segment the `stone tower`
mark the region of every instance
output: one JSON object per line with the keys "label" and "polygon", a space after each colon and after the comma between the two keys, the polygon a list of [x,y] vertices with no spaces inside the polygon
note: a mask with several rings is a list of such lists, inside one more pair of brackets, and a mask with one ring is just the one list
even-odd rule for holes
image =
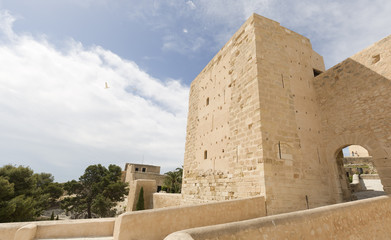
{"label": "stone tower", "polygon": [[268,214],[274,214],[321,206],[347,200],[350,194],[344,173],[339,172],[335,154],[345,145],[330,150],[324,140],[325,130],[329,127],[323,113],[319,95],[323,95],[320,84],[328,79],[319,78],[325,70],[323,58],[313,50],[309,39],[281,26],[278,22],[253,14],[232,37],[194,80],[191,85],[184,165],[184,174],[182,192],[185,204],[241,198],[259,195],[265,196]]}

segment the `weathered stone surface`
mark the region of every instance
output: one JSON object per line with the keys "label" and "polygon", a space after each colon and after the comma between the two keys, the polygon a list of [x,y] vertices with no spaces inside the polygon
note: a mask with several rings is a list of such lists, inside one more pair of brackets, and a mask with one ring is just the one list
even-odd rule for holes
{"label": "weathered stone surface", "polygon": [[326,240],[333,239],[337,240],[350,239],[389,239],[391,235],[391,199],[388,195],[381,197],[339,204],[313,209],[294,212],[237,222],[184,230],[167,236],[164,240],[174,240],[178,239],[195,240],[220,240],[243,239],[259,240],[276,239],[287,239],[294,240],[313,239]]}
{"label": "weathered stone surface", "polygon": [[[327,205],[351,199],[349,185],[336,155],[344,147],[356,144],[365,147],[371,155],[381,178],[391,178],[389,155],[391,151],[391,108],[391,84],[390,80],[391,70],[391,37],[386,38],[325,72],[323,58],[313,51],[309,39],[280,26],[278,22],[253,14],[201,72],[191,84],[185,156],[184,163],[183,204],[216,201],[262,195],[266,197],[268,215]],[[385,185],[385,190],[390,189],[391,185]]]}
{"label": "weathered stone surface", "polygon": [[185,229],[216,224],[239,221],[249,219],[260,217],[266,215],[264,197],[258,197],[204,204],[156,209],[125,213],[118,217],[115,224],[114,233],[114,240],[140,239],[147,240],[160,240],[173,232]]}
{"label": "weathered stone surface", "polygon": [[163,208],[167,207],[180,206],[182,201],[182,194],[164,193],[154,193],[153,196],[153,209]]}

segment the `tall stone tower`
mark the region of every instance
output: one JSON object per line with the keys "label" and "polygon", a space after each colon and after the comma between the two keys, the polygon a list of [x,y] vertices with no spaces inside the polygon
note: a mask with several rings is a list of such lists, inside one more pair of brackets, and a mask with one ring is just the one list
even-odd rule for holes
{"label": "tall stone tower", "polygon": [[322,158],[320,143],[320,121],[313,84],[314,75],[324,71],[323,57],[313,51],[309,39],[280,26],[278,22],[253,14],[210,62],[191,84],[187,133],[184,169],[183,195],[186,202],[196,202],[231,199],[262,195],[266,196],[269,213],[275,213],[297,210],[297,206],[305,208],[309,205],[323,205],[334,200],[324,198],[328,189],[311,188],[316,185],[331,185],[325,174],[329,168]]}
{"label": "tall stone tower", "polygon": [[[339,96],[332,96],[332,92],[322,92],[322,86],[328,86],[329,76],[341,75],[338,68],[333,68],[326,75],[322,56],[313,51],[309,39],[281,26],[278,22],[253,14],[216,55],[195,79],[191,84],[184,166],[184,174],[182,191],[184,203],[194,203],[225,200],[262,195],[266,197],[266,207],[268,215],[327,205],[349,199],[350,195],[345,175],[339,168],[336,159],[338,151],[350,144],[355,144],[358,138],[345,138],[337,126],[328,126],[328,119],[338,122],[348,122],[348,116],[344,116],[341,107],[344,100],[343,89],[338,89]],[[339,98],[339,104],[327,98]],[[341,138],[334,147],[333,138]],[[364,141],[356,143],[370,148]],[[384,141],[379,143],[391,143],[383,135]],[[385,82],[387,89],[391,89],[390,82]],[[340,114],[333,114],[333,108],[338,110]],[[390,99],[383,99],[385,103],[391,104]],[[352,75],[353,69],[346,69]],[[353,124],[347,126],[357,129]],[[381,157],[386,159],[389,155]]]}

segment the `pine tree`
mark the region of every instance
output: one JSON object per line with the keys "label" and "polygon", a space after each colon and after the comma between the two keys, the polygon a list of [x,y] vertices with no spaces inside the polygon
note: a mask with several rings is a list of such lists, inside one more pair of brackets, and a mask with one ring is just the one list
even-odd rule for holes
{"label": "pine tree", "polygon": [[136,210],[137,211],[146,209],[144,207],[144,194],[143,187],[141,187],[139,194],[138,203],[137,201]]}
{"label": "pine tree", "polygon": [[107,168],[99,164],[97,165],[91,165],[87,167],[84,174],[79,179],[79,181],[72,180],[64,184],[64,189],[66,190],[69,197],[64,198],[61,203],[61,207],[67,211],[74,212],[77,217],[86,215],[87,218],[92,218],[93,215],[101,217],[115,216],[115,211],[111,209],[116,206],[116,202],[123,201],[125,195],[128,191],[126,187],[128,185],[121,181],[121,168],[115,165],[111,165]]}

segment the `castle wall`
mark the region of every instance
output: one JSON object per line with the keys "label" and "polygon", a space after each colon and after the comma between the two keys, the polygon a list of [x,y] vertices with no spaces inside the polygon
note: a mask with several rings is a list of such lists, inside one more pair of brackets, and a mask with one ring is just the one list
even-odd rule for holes
{"label": "castle wall", "polygon": [[313,87],[314,71],[319,72],[324,71],[323,58],[313,51],[309,39],[280,26],[278,22],[253,14],[191,84],[188,123],[185,155],[183,192],[185,204],[205,201],[224,200],[259,195],[266,196],[268,215],[325,205],[336,202],[331,196],[336,188],[335,183],[329,179],[329,173],[335,174],[332,165],[326,161],[325,153],[321,145],[321,124],[315,91]]}
{"label": "castle wall", "polygon": [[184,204],[248,197],[257,195],[264,194],[263,166],[262,159],[260,123],[257,74],[255,50],[254,20],[251,16],[246,22],[221,50],[217,54],[191,84],[189,106],[186,146],[184,165],[184,174],[182,191],[184,198]]}
{"label": "castle wall", "polygon": [[208,201],[218,201],[260,195],[265,196],[268,215],[316,207],[350,200],[350,190],[341,161],[337,161],[337,156],[345,146],[356,144],[365,147],[373,157],[386,192],[391,190],[391,163],[388,159],[391,152],[390,124],[391,112],[387,107],[391,106],[391,67],[390,36],[321,74],[324,70],[323,58],[312,50],[310,40],[281,26],[276,22],[255,14],[243,25],[197,77],[191,85],[185,155],[183,188],[184,204]]}
{"label": "castle wall", "polygon": [[[326,152],[327,161],[331,162],[335,162],[336,154],[343,148],[351,144],[359,145],[368,150],[369,154],[372,158],[386,192],[391,193],[391,163],[390,159],[391,147],[391,140],[390,136],[391,128],[391,113],[390,109],[391,103],[391,70],[390,66],[391,58],[391,35],[333,67],[324,73],[315,78],[314,86],[317,94],[317,98],[320,108],[322,122],[323,142]],[[338,202],[342,197],[339,195],[334,197]],[[338,182],[338,178],[333,181]]]}
{"label": "castle wall", "polygon": [[256,31],[256,45],[258,68],[259,93],[264,170],[266,186],[266,195],[268,214],[273,214],[320,206],[332,203],[329,197],[332,184],[328,178],[331,166],[326,162],[321,143],[321,125],[318,106],[316,102],[316,94],[313,87],[314,71],[324,71],[323,58],[312,50],[311,42],[306,38],[283,27],[279,23],[256,15],[255,27]]}

